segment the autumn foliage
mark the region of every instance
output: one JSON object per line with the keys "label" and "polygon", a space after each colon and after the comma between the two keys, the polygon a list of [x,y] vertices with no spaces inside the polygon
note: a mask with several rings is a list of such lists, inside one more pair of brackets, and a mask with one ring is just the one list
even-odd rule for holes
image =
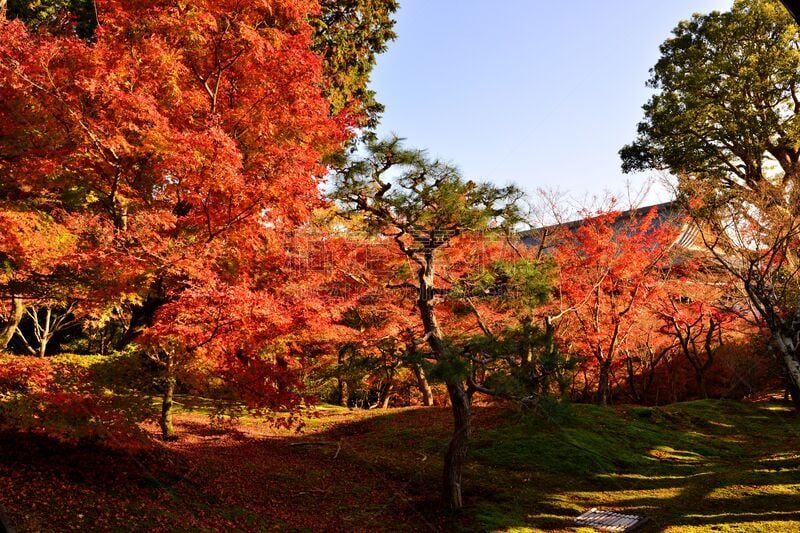
{"label": "autumn foliage", "polygon": [[[94,526],[160,528],[180,522],[184,528],[251,528],[267,515],[273,525],[298,512],[294,501],[323,494],[366,464],[345,442],[368,425],[330,429],[330,420],[367,419],[366,409],[442,407],[453,415],[449,443],[442,449],[442,411],[409,412],[423,441],[401,428],[390,447],[413,439],[422,465],[433,443],[441,449],[441,504],[454,512],[472,504],[478,489],[468,462],[493,450],[514,462],[549,439],[489,446],[498,404],[519,412],[509,431],[532,433],[569,411],[568,402],[653,405],[697,399],[762,397],[786,389],[800,408],[798,143],[773,144],[797,129],[786,125],[800,109],[796,92],[781,87],[768,106],[757,88],[741,97],[737,83],[774,84],[759,72],[774,64],[781,75],[797,74],[797,54],[750,62],[748,49],[719,57],[715,43],[730,23],[776,29],[760,48],[797,43],[796,27],[775,16],[772,0],[737,0],[732,12],[680,23],[649,83],[656,89],[635,143],[622,150],[625,170],[668,169],[677,174],[678,199],[662,205],[622,207],[615,198],[569,213],[556,196],[540,198],[553,220],[533,222],[537,203],[516,186],[469,180],[455,165],[405,145],[397,135],[378,141],[375,130],[382,107],[368,85],[375,58],[393,38],[397,0],[17,0],[0,2],[0,443],[15,442],[13,457],[37,456],[24,443],[71,452],[66,457],[108,458],[111,468],[145,469],[181,456],[193,467],[161,486],[121,469],[109,477],[115,490],[143,484],[115,502],[166,498],[169,515],[135,521],[100,508]],[[55,478],[86,467],[45,463],[54,482],[13,464],[9,482],[33,488],[14,493],[16,501],[53,495],[69,485]],[[391,500],[415,484],[399,485],[394,466],[364,483],[375,501]],[[266,439],[305,431],[328,439],[285,442],[297,450],[264,454]],[[724,62],[719,94],[698,96],[697,57],[704,76]],[[734,120],[739,142],[717,123],[744,102],[742,117],[760,111],[752,121]],[[630,454],[671,459],[652,433]],[[214,497],[200,509],[186,508],[175,487]],[[568,468],[599,461],[617,467],[606,453],[574,445],[586,454]],[[223,500],[236,505],[220,520],[203,513]],[[637,408],[619,413],[660,418],[671,410]],[[589,436],[610,412],[593,408]],[[470,449],[474,421],[481,421],[481,447]],[[750,64],[737,77],[728,72],[730,58]],[[496,525],[517,526],[498,510]],[[311,527],[332,522],[309,515]],[[509,469],[511,481],[530,482]],[[179,463],[164,465],[173,477]]]}
{"label": "autumn foliage", "polygon": [[621,212],[613,202],[608,207],[585,215],[586,219],[571,228],[565,226],[556,233],[552,253],[557,269],[553,301],[537,311],[554,322],[560,350],[579,361],[569,387],[572,397],[608,403],[614,398],[643,403],[663,403],[701,397],[740,397],[769,387],[775,377],[768,371],[769,357],[757,340],[758,330],[746,306],[736,296],[734,285],[725,273],[716,268],[708,256],[675,244],[690,223],[689,218],[659,213],[659,208]]}
{"label": "autumn foliage", "polygon": [[[8,356],[2,366],[3,424],[71,439],[85,430],[85,436],[130,434],[154,412],[134,406],[144,397],[159,396],[163,436],[174,436],[171,419],[176,394],[211,398],[230,413],[294,411],[319,399],[366,407],[452,402],[442,382],[467,406],[474,398],[534,402],[543,394],[583,401],[659,403],[703,396],[743,396],[772,386],[776,377],[765,369],[763,345],[750,343],[759,326],[735,295],[734,284],[696,257],[681,257],[673,245],[687,219],[665,221],[657,210],[624,211],[615,203],[579,214],[583,221],[559,226],[547,246],[528,246],[515,235],[522,195],[515,187],[499,188],[462,179],[456,168],[403,148],[399,138],[373,144],[375,160],[335,165],[361,125],[373,123],[380,107],[365,86],[369,67],[390,38],[395,2],[338,4],[308,0],[191,2],[114,0],[98,3],[94,22],[70,13],[54,19],[2,20],[0,51],[0,317],[2,348],[43,357]],[[122,364],[112,353],[134,358],[138,370],[125,387],[107,387],[94,369]],[[65,351],[109,357],[102,365],[45,358]],[[406,172],[390,191],[386,186],[379,162]],[[339,193],[324,199],[324,178],[337,170]],[[341,52],[363,65],[358,72],[343,72]],[[383,37],[371,41],[370,27]]]}
{"label": "autumn foliage", "polygon": [[129,388],[137,382],[135,363],[124,357],[109,358],[65,356],[45,359],[27,356],[1,356],[0,363],[0,428],[14,428],[47,435],[69,442],[91,440],[103,442],[114,447],[141,447],[148,438],[137,424],[150,416],[152,411],[150,401]]}
{"label": "autumn foliage", "polygon": [[0,46],[0,160],[0,219],[15,231],[0,241],[0,253],[7,265],[3,292],[22,299],[77,304],[69,309],[102,324],[125,302],[119,346],[136,341],[169,381],[205,369],[231,376],[242,373],[247,401],[293,407],[295,389],[281,362],[260,360],[262,348],[303,323],[305,314],[286,287],[288,277],[284,239],[320,205],[318,187],[325,155],[340,149],[348,134],[349,117],[332,115],[323,91],[322,59],[312,50],[312,29],[307,18],[319,9],[315,2],[292,0],[267,4],[231,2],[104,2],[98,6],[99,23],[91,39],[44,28],[29,31],[19,20],[2,21],[3,42]]}

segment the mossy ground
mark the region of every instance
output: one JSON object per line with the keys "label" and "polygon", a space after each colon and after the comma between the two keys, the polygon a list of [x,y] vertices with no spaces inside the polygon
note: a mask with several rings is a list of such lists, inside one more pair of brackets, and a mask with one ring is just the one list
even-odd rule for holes
{"label": "mossy ground", "polygon": [[648,531],[800,531],[800,419],[785,404],[699,401],[658,408],[551,405],[537,412],[522,413],[494,407],[475,408],[475,432],[464,480],[466,510],[458,515],[442,513],[438,503],[441,456],[450,434],[450,415],[446,409],[404,409],[370,412],[325,406],[309,417],[303,433],[273,429],[246,417],[235,432],[208,431],[201,403],[183,402],[175,421],[181,439],[139,456],[71,446],[5,433],[0,440],[0,499],[20,531],[92,530],[93,525],[102,530],[213,531],[387,530],[548,531],[571,530],[573,517],[594,506],[649,516]]}
{"label": "mossy ground", "polygon": [[698,401],[661,408],[628,407],[605,409],[592,406],[575,406],[556,417],[509,416],[506,423],[479,435],[473,449],[470,475],[492,473],[496,487],[493,499],[476,500],[473,515],[476,530],[528,530],[569,528],[573,517],[591,507],[619,510],[650,517],[650,531],[800,531],[800,421],[788,407],[776,404],[748,404],[724,401]]}
{"label": "mossy ground", "polygon": [[[551,405],[538,413],[522,413],[478,408],[475,434],[464,482],[467,509],[463,516],[447,518],[447,528],[481,531],[571,530],[574,516],[594,507],[646,515],[651,521],[644,531],[800,531],[800,420],[788,406],[777,403],[747,403],[707,400],[656,408],[628,406],[609,408],[586,405]],[[441,453],[447,440],[447,413],[417,410],[376,417],[362,423],[359,454],[370,457],[370,464],[407,481],[407,493],[414,495],[431,494],[430,487],[437,488]],[[421,499],[420,513],[431,506]]]}

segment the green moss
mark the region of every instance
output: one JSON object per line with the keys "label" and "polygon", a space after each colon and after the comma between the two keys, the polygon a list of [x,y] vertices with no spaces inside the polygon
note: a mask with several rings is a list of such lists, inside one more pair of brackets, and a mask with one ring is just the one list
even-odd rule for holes
{"label": "green moss", "polygon": [[658,408],[634,407],[606,409],[593,406],[571,405],[569,415],[558,420],[534,414],[518,414],[503,424],[478,434],[471,452],[471,475],[489,476],[488,472],[499,471],[493,479],[504,479],[490,502],[478,500],[472,513],[474,529],[492,531],[543,530],[569,528],[573,517],[592,506],[649,515],[658,529],[675,530],[749,530],[753,531],[794,530],[800,527],[800,512],[796,507],[800,466],[800,456],[794,452],[799,424],[784,405],[705,400]]}

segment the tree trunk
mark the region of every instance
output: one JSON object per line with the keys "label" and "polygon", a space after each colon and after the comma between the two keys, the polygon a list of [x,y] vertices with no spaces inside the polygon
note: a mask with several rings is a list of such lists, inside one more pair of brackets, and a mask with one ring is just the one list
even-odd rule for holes
{"label": "tree trunk", "polygon": [[791,381],[787,379],[787,385],[786,389],[785,400],[791,400],[795,407],[795,411],[800,411],[800,388],[794,385]]}
{"label": "tree trunk", "polygon": [[678,403],[677,386],[676,370],[673,368],[671,371],[670,383],[671,387],[672,399],[671,403]]}
{"label": "tree trunk", "polygon": [[385,388],[382,394],[381,407],[383,409],[387,409],[389,406],[390,400],[393,394],[391,384]]}
{"label": "tree trunk", "polygon": [[705,371],[702,369],[698,369],[696,372],[696,380],[699,390],[702,395],[704,399],[708,399],[709,397],[707,390],[705,378]]}
{"label": "tree trunk", "polygon": [[429,407],[434,405],[432,389],[428,381],[423,368],[420,364],[414,364],[412,367],[416,377],[419,389],[420,389],[423,399],[423,405]]}
{"label": "tree trunk", "polygon": [[470,406],[466,392],[460,378],[448,380],[447,384],[454,420],[454,432],[445,455],[443,477],[443,493],[446,505],[453,510],[457,510],[463,508],[462,487],[462,473],[471,436]]}
{"label": "tree trunk", "polygon": [[598,403],[603,406],[607,406],[610,402],[610,364],[603,363],[600,366],[598,390]]}
{"label": "tree trunk", "polygon": [[[445,377],[454,420],[454,432],[445,454],[443,474],[443,501],[451,510],[460,510],[463,506],[462,491],[461,486],[462,474],[471,435],[470,406],[469,399],[463,383],[463,377],[459,375],[449,375]],[[423,252],[424,263],[418,271],[419,293],[417,304],[427,341],[433,355],[438,361],[444,362],[449,356],[444,337],[435,312],[435,286],[434,249],[430,247]]]}
{"label": "tree trunk", "polygon": [[[636,377],[632,359],[630,354],[626,354],[626,359],[627,381],[631,397],[634,403],[642,403],[644,395],[644,386],[641,394],[636,385]],[[643,381],[644,377],[642,377]]]}
{"label": "tree trunk", "polygon": [[345,357],[347,349],[347,344],[338,350],[337,357],[337,378],[339,401],[339,405],[343,407],[348,407],[349,393],[347,381],[344,377]]}
{"label": "tree trunk", "polygon": [[338,385],[339,405],[343,407],[348,407],[349,403],[349,394],[348,385],[346,381],[340,377],[336,379],[338,379]]}
{"label": "tree trunk", "polygon": [[18,326],[24,316],[25,308],[22,298],[13,295],[11,298],[12,309],[8,320],[0,332],[0,350],[5,350],[13,337],[14,336]]}
{"label": "tree trunk", "polygon": [[133,308],[131,314],[131,318],[127,328],[116,344],[115,348],[120,350],[126,347],[134,341],[142,331],[148,327],[152,326],[155,316],[160,307],[170,301],[165,292],[163,281],[159,278],[154,281],[151,285],[149,293],[142,304]]}
{"label": "tree trunk", "polygon": [[797,350],[791,337],[776,332],[773,337],[778,348],[786,370],[787,380],[787,385],[796,409],[800,412],[800,363],[797,357]]}
{"label": "tree trunk", "polygon": [[164,391],[162,398],[162,407],[160,421],[160,425],[162,432],[162,436],[164,440],[175,440],[176,436],[173,425],[172,411],[173,405],[173,399],[176,382],[175,377],[170,377],[165,380]]}
{"label": "tree trunk", "polygon": [[[39,342],[38,356],[42,358],[46,356],[47,346],[52,335],[51,328],[52,308],[48,306],[45,312],[45,321],[44,326],[41,330]],[[37,328],[38,326],[38,309],[37,311]]]}

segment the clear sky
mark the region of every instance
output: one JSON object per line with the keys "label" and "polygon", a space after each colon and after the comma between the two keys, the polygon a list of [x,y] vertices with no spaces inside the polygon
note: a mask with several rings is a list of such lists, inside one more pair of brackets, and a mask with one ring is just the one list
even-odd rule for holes
{"label": "clear sky", "polygon": [[[531,192],[539,188],[557,188],[578,199],[624,190],[627,179],[635,186],[646,182],[646,174],[622,175],[617,150],[632,140],[650,91],[645,86],[648,73],[659,57],[658,48],[678,22],[696,13],[730,9],[733,0],[401,0],[401,10],[396,17],[398,38],[378,60],[371,84],[386,107],[379,133],[393,132],[407,139],[408,146],[428,149],[432,155],[457,164],[469,179],[517,184]],[[665,193],[651,195],[650,201],[669,199]]]}

